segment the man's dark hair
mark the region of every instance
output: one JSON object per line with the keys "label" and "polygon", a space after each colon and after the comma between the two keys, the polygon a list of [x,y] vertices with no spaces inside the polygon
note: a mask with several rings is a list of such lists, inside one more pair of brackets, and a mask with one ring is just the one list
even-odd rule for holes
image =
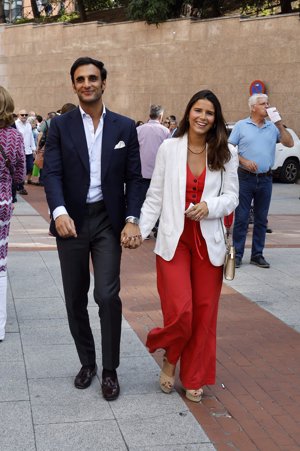
{"label": "man's dark hair", "polygon": [[75,104],[69,103],[67,103],[63,105],[60,111],[61,114],[64,114],[73,110],[77,108]]}
{"label": "man's dark hair", "polygon": [[176,116],[174,115],[170,115],[169,118],[170,121],[176,122]]}
{"label": "man's dark hair", "polygon": [[91,64],[95,66],[99,69],[101,76],[101,80],[103,81],[106,79],[107,75],[107,71],[104,66],[102,62],[89,57],[79,57],[73,64],[70,70],[70,72],[72,83],[74,83],[74,74],[77,68],[84,65],[88,65]]}

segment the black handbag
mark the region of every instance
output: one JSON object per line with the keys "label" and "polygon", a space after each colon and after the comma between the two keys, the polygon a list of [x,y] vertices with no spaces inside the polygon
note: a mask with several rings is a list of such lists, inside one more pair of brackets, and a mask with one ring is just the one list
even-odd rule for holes
{"label": "black handbag", "polygon": [[0,147],[0,152],[5,162],[6,167],[7,167],[12,178],[13,178],[14,173],[14,169],[9,158],[7,156],[1,144]]}

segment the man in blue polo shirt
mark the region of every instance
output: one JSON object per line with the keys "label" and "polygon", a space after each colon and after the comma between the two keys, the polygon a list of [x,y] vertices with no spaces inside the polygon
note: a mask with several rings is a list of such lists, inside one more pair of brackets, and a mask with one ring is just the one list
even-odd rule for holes
{"label": "man in blue polo shirt", "polygon": [[269,268],[270,264],[265,259],[263,255],[267,225],[267,219],[272,193],[272,176],[271,169],[274,163],[276,143],[280,142],[287,147],[293,147],[293,138],[283,125],[279,115],[274,122],[265,119],[268,115],[267,108],[269,108],[268,96],[264,94],[254,94],[249,99],[250,117],[237,122],[229,137],[229,143],[238,146],[239,162],[238,174],[239,178],[239,204],[235,212],[235,219],[233,233],[233,242],[236,252],[236,268],[240,267],[243,257],[248,225],[250,209],[252,200],[254,204],[254,221],[251,256],[250,263],[263,268]]}

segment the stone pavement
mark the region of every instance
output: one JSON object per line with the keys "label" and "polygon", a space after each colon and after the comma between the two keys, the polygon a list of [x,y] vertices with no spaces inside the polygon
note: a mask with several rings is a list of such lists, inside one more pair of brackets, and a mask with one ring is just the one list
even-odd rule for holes
{"label": "stone pavement", "polygon": [[[73,388],[73,379],[79,368],[78,360],[68,328],[63,298],[59,266],[54,239],[48,236],[47,211],[42,188],[29,186],[29,194],[17,203],[11,227],[9,257],[9,314],[6,339],[0,346],[0,451],[80,451],[95,450],[178,451],[185,450],[292,451],[300,449],[300,390],[299,386],[300,366],[300,213],[299,186],[275,184],[269,222],[274,231],[267,239],[265,256],[272,266],[267,270],[249,265],[249,249],[234,282],[224,284],[221,299],[218,332],[218,378],[215,386],[206,388],[202,403],[196,405],[184,400],[179,382],[176,391],[169,396],[160,392],[157,382],[161,353],[150,356],[143,344],[149,328],[162,323],[155,281],[155,259],[152,251],[154,240],[148,240],[138,251],[124,251],[122,266],[122,294],[124,319],[122,337],[121,365],[118,371],[122,390],[119,400],[107,404],[101,397],[99,381],[95,379],[89,389],[82,391]],[[100,334],[96,308],[91,298],[89,310],[100,358]]]}

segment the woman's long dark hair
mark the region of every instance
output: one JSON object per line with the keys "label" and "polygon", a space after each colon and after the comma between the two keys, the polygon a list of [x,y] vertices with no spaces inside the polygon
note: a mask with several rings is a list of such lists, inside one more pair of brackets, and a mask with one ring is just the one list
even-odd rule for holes
{"label": "woman's long dark hair", "polygon": [[224,169],[224,164],[229,161],[231,155],[228,146],[228,141],[225,122],[219,100],[213,92],[209,90],[203,90],[194,94],[188,103],[183,117],[179,125],[177,132],[176,137],[181,137],[188,132],[190,126],[189,119],[190,110],[197,101],[201,99],[205,99],[209,101],[214,105],[215,113],[215,121],[213,126],[209,131],[207,135],[207,142],[208,146],[207,157],[208,165],[211,170],[217,170]]}
{"label": "woman's long dark hair", "polygon": [[8,127],[13,124],[14,120],[13,114],[14,108],[14,104],[13,100],[11,96],[6,89],[2,86],[0,86],[0,128],[3,128]]}

